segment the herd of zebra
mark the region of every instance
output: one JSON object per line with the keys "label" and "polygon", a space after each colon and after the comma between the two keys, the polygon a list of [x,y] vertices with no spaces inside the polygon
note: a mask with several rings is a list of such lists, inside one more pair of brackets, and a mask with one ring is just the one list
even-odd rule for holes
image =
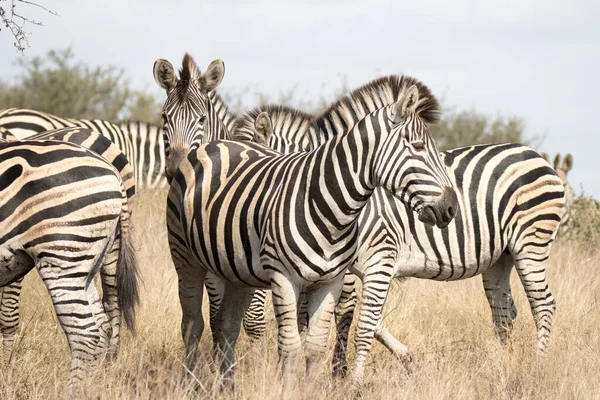
{"label": "herd of zebra", "polygon": [[[509,278],[514,266],[524,288],[536,323],[538,352],[544,353],[550,340],[555,303],[546,281],[546,266],[560,226],[566,227],[573,194],[565,178],[573,163],[570,155],[550,165],[548,157],[518,143],[472,145],[440,153],[427,127],[440,119],[440,106],[428,87],[412,77],[391,75],[374,80],[342,97],[317,116],[279,105],[262,106],[240,116],[232,114],[216,90],[224,76],[224,62],[215,59],[203,73],[187,53],[178,75],[170,62],[159,58],[152,68],[156,82],[166,91],[162,128],[138,122],[118,125],[107,121],[66,119],[30,109],[11,109],[0,111],[0,324],[6,361],[10,357],[19,322],[19,296],[24,275],[35,267],[49,292],[72,353],[68,390],[76,398],[89,364],[101,355],[118,356],[121,315],[132,331],[138,301],[136,256],[131,241],[130,216],[137,188],[168,187],[166,224],[170,251],[178,277],[186,367],[191,371],[196,367],[198,342],[204,331],[202,304],[205,287],[210,301],[210,323],[215,349],[222,353],[221,369],[224,385],[233,385],[235,346],[242,325],[251,339],[259,339],[265,332],[265,300],[270,289],[276,318],[283,391],[294,390],[297,365],[305,353],[307,377],[315,376],[326,353],[330,321],[334,315],[337,335],[332,367],[338,376],[348,373],[346,353],[349,331],[357,303],[356,354],[350,378],[356,386],[362,383],[367,356],[376,338],[410,369],[414,366],[410,349],[384,329],[382,311],[392,279],[409,277],[445,281],[481,276],[498,338],[505,343],[516,316]],[[355,288],[356,276],[363,282],[360,303]],[[95,283],[101,277],[102,298]]]}

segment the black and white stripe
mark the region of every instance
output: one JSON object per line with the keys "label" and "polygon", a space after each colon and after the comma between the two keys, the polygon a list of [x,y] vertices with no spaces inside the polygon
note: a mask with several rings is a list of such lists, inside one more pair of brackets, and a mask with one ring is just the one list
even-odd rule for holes
{"label": "black and white stripe", "polygon": [[[213,141],[191,151],[181,164],[172,179],[167,206],[167,222],[171,252],[179,277],[179,291],[183,314],[183,331],[190,370],[195,366],[197,344],[203,330],[202,307],[203,282],[208,271],[226,281],[223,301],[215,320],[216,337],[219,348],[225,355],[221,372],[229,374],[233,364],[233,351],[244,312],[248,306],[255,288],[271,288],[279,332],[278,347],[282,358],[284,389],[292,385],[301,350],[300,338],[296,322],[296,306],[301,289],[307,291],[309,322],[305,347],[308,354],[307,369],[311,375],[325,350],[329,321],[342,286],[344,272],[354,260],[358,235],[356,219],[376,187],[383,187],[416,211],[425,222],[442,227],[449,223],[456,211],[456,197],[425,122],[437,122],[438,104],[426,87],[412,78],[392,76],[368,84],[336,103],[314,122],[315,129],[331,134],[332,139],[310,152],[282,155],[255,143],[223,140]],[[257,126],[268,126],[268,116]],[[346,124],[355,117],[358,123]]]}
{"label": "black and white stripe", "polygon": [[12,108],[0,111],[0,126],[8,130],[18,139],[26,139],[38,133],[65,127],[80,127],[89,129],[106,137],[116,144],[125,155],[133,167],[136,180],[136,187],[141,188],[148,188],[165,187],[167,183],[163,175],[165,163],[164,154],[164,146],[161,139],[162,133],[161,128],[140,122],[128,122],[118,125],[108,121],[63,118],[47,113],[28,109]]}
{"label": "black and white stripe", "polygon": [[[191,56],[187,53],[183,59],[178,80],[175,76],[175,71],[171,63],[163,59],[157,60],[154,65],[154,75],[158,85],[166,90],[167,99],[163,107],[164,133],[165,150],[167,155],[168,164],[165,174],[170,177],[191,149],[214,140],[230,138],[230,132],[234,129],[237,116],[231,112],[215,90],[223,78],[225,64],[220,60],[213,61],[204,74],[199,69]],[[266,292],[257,290],[244,320],[244,329],[251,340],[259,340],[264,335],[264,304]],[[205,284],[210,303],[210,319],[212,328],[218,310],[221,304],[225,285],[217,276],[208,273]]]}
{"label": "black and white stripe", "polygon": [[[362,379],[364,364],[374,336],[381,341],[410,367],[410,351],[383,328],[381,314],[391,279],[409,277],[438,280],[457,280],[481,274],[498,336],[504,342],[516,316],[509,283],[510,273],[514,263],[527,293],[538,330],[538,349],[545,351],[550,335],[555,302],[546,284],[545,267],[565,206],[561,179],[535,151],[518,143],[472,146],[448,151],[440,154],[453,185],[457,189],[460,208],[456,218],[443,230],[434,230],[421,223],[413,212],[384,191],[376,191],[362,212],[359,222],[359,250],[350,271],[363,279],[363,293],[356,333],[356,355],[353,379],[358,383]],[[338,332],[335,362],[338,373],[346,370],[346,345],[356,299],[353,277],[348,276],[336,313]],[[304,127],[312,118],[275,106],[254,110],[237,123],[243,128],[239,137],[247,139],[254,134],[253,121],[263,111],[271,114],[274,128],[283,125]],[[303,145],[305,140],[299,132],[275,129],[268,145],[279,151],[286,152]],[[307,131],[307,138],[313,138],[315,133]]]}
{"label": "black and white stripe", "polygon": [[[61,140],[80,145],[93,151],[114,166],[119,173],[126,193],[129,207],[133,204],[135,193],[135,185],[133,171],[124,154],[107,138],[86,128],[63,128],[31,135],[27,140]],[[100,272],[103,289],[103,305],[111,326],[111,331],[109,357],[116,357],[119,349],[121,316],[116,285],[116,268],[118,256],[120,252],[119,236],[115,244],[102,265]],[[2,335],[4,346],[3,352],[5,360],[9,359],[12,353],[15,339],[20,320],[19,307],[19,299],[22,287],[22,279],[20,279],[0,289],[0,331]]]}
{"label": "black and white stripe", "polygon": [[134,309],[137,302],[137,287],[135,254],[132,245],[127,197],[118,171],[97,154],[73,143],[54,141],[3,142],[0,146],[0,286],[5,286],[24,276],[32,268],[36,268],[52,299],[58,319],[66,335],[72,353],[71,370],[68,387],[72,396],[80,395],[80,384],[86,372],[88,363],[108,348],[111,334],[111,326],[102,305],[94,279],[114,246],[119,233],[121,241],[116,270],[117,275],[116,284],[119,302],[125,321],[131,329],[134,325]]}

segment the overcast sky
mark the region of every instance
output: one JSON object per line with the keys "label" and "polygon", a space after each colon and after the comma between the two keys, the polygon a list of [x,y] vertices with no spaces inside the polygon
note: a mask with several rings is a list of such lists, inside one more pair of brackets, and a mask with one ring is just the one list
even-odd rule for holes
{"label": "overcast sky", "polygon": [[[151,90],[164,97],[153,81],[152,66],[156,58],[166,58],[178,67],[185,52],[190,52],[203,70],[215,58],[223,59],[227,67],[222,89],[233,92],[249,85],[276,98],[283,91],[296,87],[297,94],[305,98],[318,98],[322,90],[339,86],[341,74],[346,77],[351,88],[359,86],[383,74],[395,73],[412,75],[423,81],[450,106],[459,110],[472,108],[491,115],[520,116],[526,120],[526,136],[546,135],[541,150],[554,154],[571,152],[575,159],[570,181],[577,193],[582,188],[600,199],[599,123],[593,118],[600,104],[600,2],[579,0],[561,1],[506,0],[502,2],[456,0],[379,2],[371,0],[358,2],[298,1],[274,3],[259,3],[220,1],[213,4],[197,1],[120,0],[116,1],[38,0],[61,15],[56,17],[32,9],[25,4],[17,4],[20,10],[44,21],[45,27],[31,27],[30,48],[25,51],[25,60],[53,49],[72,47],[77,59],[92,65],[112,65],[124,68],[134,86]],[[21,55],[15,52],[12,38],[4,27],[0,33],[0,80],[11,82],[19,71],[14,64]],[[252,107],[257,98],[249,97],[244,103]]]}

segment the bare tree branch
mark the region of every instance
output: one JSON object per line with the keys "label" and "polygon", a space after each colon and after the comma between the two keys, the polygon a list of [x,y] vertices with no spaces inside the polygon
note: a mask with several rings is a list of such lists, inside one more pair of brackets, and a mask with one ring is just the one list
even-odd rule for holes
{"label": "bare tree branch", "polygon": [[36,25],[43,26],[42,22],[30,18],[16,12],[17,3],[21,3],[33,6],[41,9],[53,15],[58,16],[56,12],[51,10],[40,4],[26,0],[10,0],[10,7],[1,4],[9,2],[7,0],[0,0],[0,17],[4,26],[10,30],[15,40],[14,45],[17,50],[23,53],[26,47],[29,47],[29,34],[23,29],[27,23]]}

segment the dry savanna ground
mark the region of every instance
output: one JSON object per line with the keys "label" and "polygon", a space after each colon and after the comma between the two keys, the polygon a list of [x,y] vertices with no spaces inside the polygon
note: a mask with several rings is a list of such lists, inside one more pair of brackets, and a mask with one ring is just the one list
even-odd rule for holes
{"label": "dry savanna ground", "polygon": [[[600,366],[600,275],[598,271],[600,248],[560,241],[555,247],[549,268],[549,283],[558,304],[551,345],[547,357],[537,358],[534,323],[519,280],[513,271],[512,286],[519,314],[509,347],[501,346],[494,337],[489,308],[485,299],[480,278],[448,283],[414,280],[395,285],[387,305],[385,321],[387,328],[413,350],[419,368],[410,376],[383,346],[375,344],[368,363],[363,397],[380,399],[415,398],[433,399],[456,398],[532,399],[600,397],[598,370]],[[94,371],[85,384],[86,397],[101,399],[143,399],[220,398],[261,399],[278,398],[278,383],[275,322],[269,308],[268,334],[259,345],[251,345],[242,333],[238,348],[237,386],[234,394],[220,392],[214,364],[207,355],[196,374],[198,386],[185,379],[182,357],[183,344],[180,335],[180,311],[177,295],[177,279],[168,254],[164,224],[164,191],[139,195],[134,215],[139,258],[143,280],[142,303],[137,315],[137,338],[125,331],[120,358],[112,364],[104,363]],[[0,369],[0,400],[64,398],[69,365],[69,353],[63,333],[56,319],[47,293],[35,272],[26,278],[22,303],[23,317],[16,352],[11,361]],[[299,397],[346,399],[350,389],[346,381],[333,379],[324,371],[322,382],[307,382]],[[208,328],[201,342],[201,353],[210,355],[211,341]],[[349,355],[353,359],[352,344]]]}

